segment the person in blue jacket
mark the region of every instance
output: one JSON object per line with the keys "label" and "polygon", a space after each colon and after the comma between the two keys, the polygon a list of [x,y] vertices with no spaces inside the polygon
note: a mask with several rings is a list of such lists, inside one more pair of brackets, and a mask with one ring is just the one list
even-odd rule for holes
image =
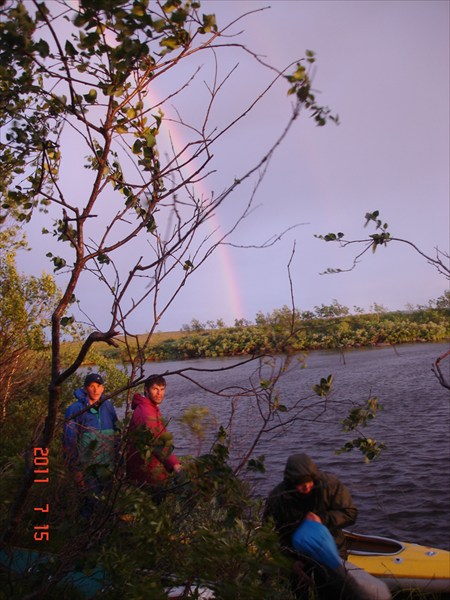
{"label": "person in blue jacket", "polygon": [[63,433],[63,445],[65,462],[75,481],[85,496],[84,504],[81,512],[86,516],[90,515],[96,503],[95,497],[107,488],[115,469],[116,455],[115,433],[117,429],[117,414],[110,400],[102,400],[104,389],[104,380],[98,373],[91,373],[86,376],[83,387],[75,390],[74,394],[76,401],[65,410]]}

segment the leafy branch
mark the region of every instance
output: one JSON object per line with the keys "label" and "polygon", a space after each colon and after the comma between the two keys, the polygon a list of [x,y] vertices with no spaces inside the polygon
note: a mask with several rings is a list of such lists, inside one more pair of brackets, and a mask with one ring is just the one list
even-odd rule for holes
{"label": "leafy branch", "polygon": [[336,453],[339,454],[357,449],[361,451],[365,457],[365,461],[369,462],[375,459],[387,446],[382,442],[378,442],[371,438],[364,436],[360,431],[360,427],[366,427],[370,421],[374,419],[378,411],[383,410],[383,406],[378,401],[377,397],[369,397],[365,404],[357,406],[350,410],[349,414],[341,423],[343,432],[351,432],[356,431],[361,434],[356,438],[345,443]]}
{"label": "leafy branch", "polygon": [[377,210],[371,213],[366,213],[365,217],[366,221],[363,227],[367,227],[370,223],[375,225],[375,232],[366,239],[349,240],[345,238],[345,234],[341,232],[335,233],[329,233],[325,235],[315,235],[315,237],[324,241],[337,243],[342,247],[356,244],[364,246],[364,249],[354,257],[352,266],[346,269],[338,268],[329,268],[322,274],[333,274],[345,272],[349,272],[355,269],[361,258],[370,250],[375,253],[378,248],[382,246],[387,247],[389,243],[396,242],[401,243],[410,247],[421,256],[442,275],[450,280],[450,255],[446,252],[436,248],[436,255],[434,258],[423,251],[415,244],[409,240],[393,236],[389,231],[389,226],[379,218],[379,211]]}

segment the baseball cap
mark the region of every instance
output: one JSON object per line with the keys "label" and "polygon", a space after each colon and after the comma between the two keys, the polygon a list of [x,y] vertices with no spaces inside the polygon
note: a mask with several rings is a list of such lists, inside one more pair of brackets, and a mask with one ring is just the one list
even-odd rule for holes
{"label": "baseball cap", "polygon": [[86,376],[84,383],[84,387],[88,387],[91,383],[97,383],[101,385],[104,385],[104,381],[102,377],[98,374],[96,373],[91,373]]}

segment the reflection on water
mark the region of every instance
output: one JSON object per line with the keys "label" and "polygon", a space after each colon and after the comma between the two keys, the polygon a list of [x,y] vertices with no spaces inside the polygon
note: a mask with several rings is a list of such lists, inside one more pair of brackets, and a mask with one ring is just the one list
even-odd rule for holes
{"label": "reflection on water", "polygon": [[[281,401],[290,407],[297,401],[303,409],[302,418],[281,434],[263,437],[254,455],[266,455],[266,473],[253,479],[255,493],[265,496],[281,477],[287,455],[297,452],[308,452],[321,469],[336,473],[351,489],[359,514],[356,531],[391,536],[404,540],[450,549],[450,474],[449,393],[437,383],[430,369],[432,361],[448,349],[445,344],[416,344],[397,347],[395,351],[389,347],[348,351],[344,355],[329,351],[311,352],[306,359],[306,369],[299,361],[283,376],[278,385]],[[195,453],[195,444],[176,419],[191,405],[208,406],[221,424],[226,424],[230,416],[231,402],[225,398],[219,399],[178,375],[168,377],[168,389],[162,410],[165,417],[170,419],[178,454]],[[372,464],[366,464],[357,450],[337,456],[334,451],[350,438],[341,432],[338,421],[345,417],[352,402],[365,401],[370,395],[376,395],[385,408],[365,431],[365,435],[385,442],[388,448]],[[242,397],[234,404],[235,416],[232,433],[233,457],[237,458],[261,426],[257,408],[249,398]],[[240,386],[248,387],[249,378],[257,366],[251,363],[237,369],[213,373],[190,372],[189,377],[215,391],[233,386],[236,392]],[[190,368],[219,368],[236,364],[238,360],[226,358],[148,364],[147,374]],[[327,411],[321,415],[311,394],[311,386],[332,372],[334,379],[334,393]],[[202,451],[209,449],[204,445]]]}

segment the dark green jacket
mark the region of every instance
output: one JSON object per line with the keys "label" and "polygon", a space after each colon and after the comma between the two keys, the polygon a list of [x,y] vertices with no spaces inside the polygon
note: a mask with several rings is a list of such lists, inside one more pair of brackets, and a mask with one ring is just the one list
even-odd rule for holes
{"label": "dark green jacket", "polygon": [[[341,556],[346,558],[346,550],[345,537],[341,529],[351,525],[356,521],[357,509],[353,504],[349,489],[340,482],[336,476],[320,471],[310,457],[305,454],[296,454],[289,457],[285,467],[284,480],[273,489],[267,500],[264,515],[264,520],[273,519],[278,534],[282,548],[289,551],[293,549],[291,538],[293,534],[304,519],[308,512],[312,512],[319,516],[323,523],[329,530],[335,539]],[[294,487],[307,477],[311,477],[315,484],[312,492],[307,495],[300,494]]]}

